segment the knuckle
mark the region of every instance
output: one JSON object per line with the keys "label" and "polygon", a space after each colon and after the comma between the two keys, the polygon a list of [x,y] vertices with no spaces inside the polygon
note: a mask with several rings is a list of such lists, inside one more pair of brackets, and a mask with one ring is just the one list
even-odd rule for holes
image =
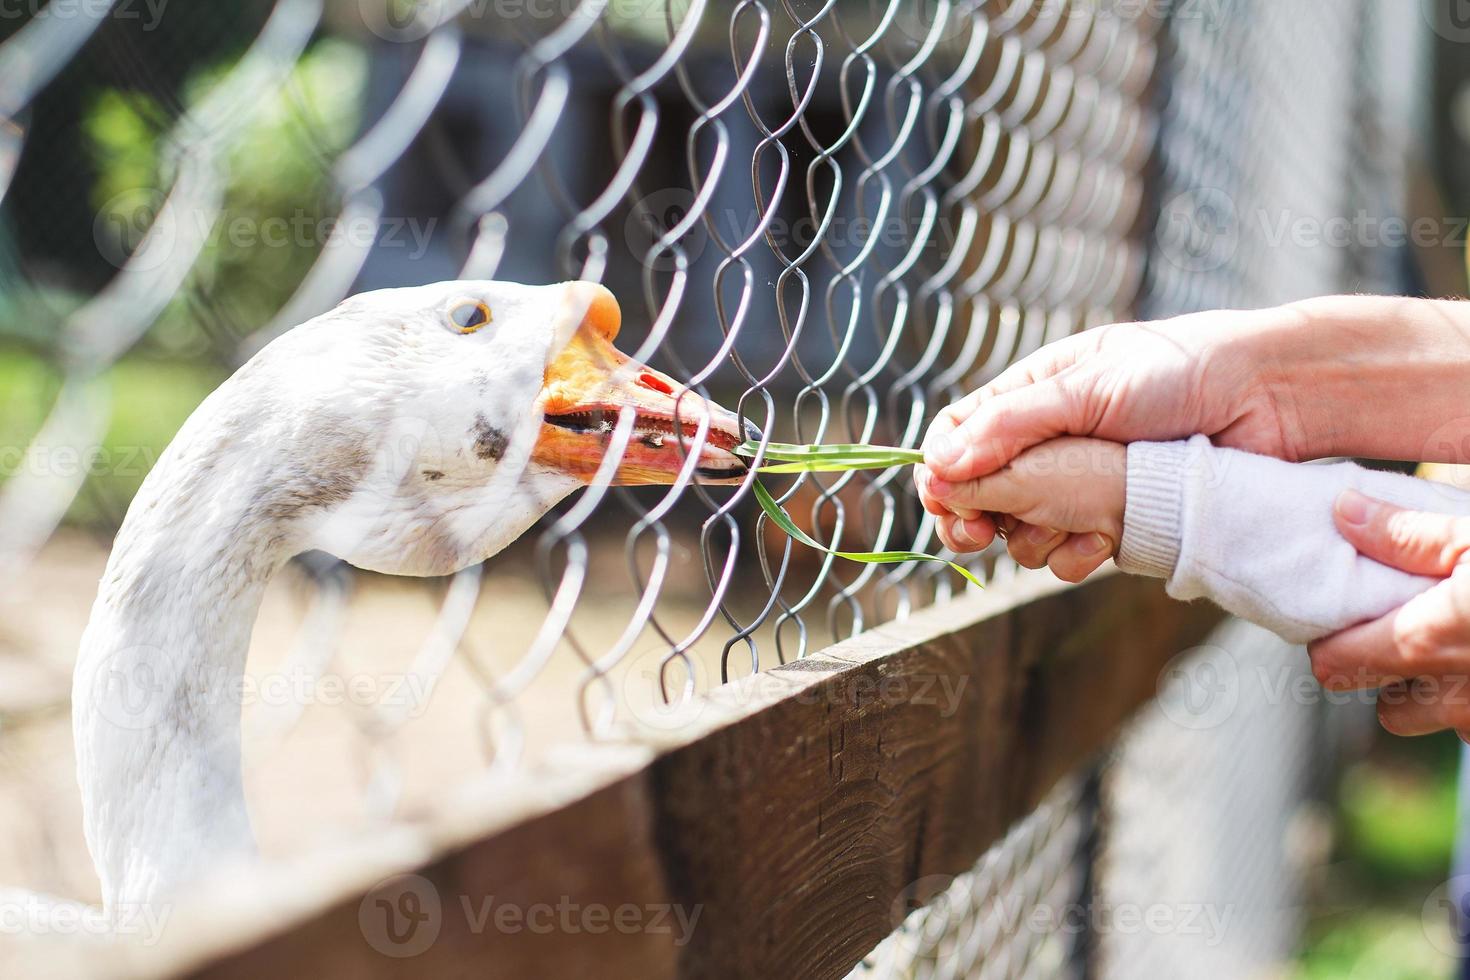
{"label": "knuckle", "polygon": [[1419,543],[1419,530],[1416,523],[1408,519],[1402,514],[1393,514],[1385,523],[1383,532],[1386,543],[1394,550],[1399,552],[1415,550]]}
{"label": "knuckle", "polygon": [[926,434],[926,442],[949,434],[961,424],[962,418],[952,405],[942,410],[930,425]]}
{"label": "knuckle", "polygon": [[1427,666],[1435,660],[1442,643],[1440,636],[1441,628],[1438,624],[1406,619],[1400,615],[1393,623],[1393,643],[1408,668],[1415,668]]}
{"label": "knuckle", "polygon": [[1005,431],[1012,427],[1017,421],[1019,417],[1015,407],[1003,400],[990,407],[986,414],[986,420],[993,431]]}

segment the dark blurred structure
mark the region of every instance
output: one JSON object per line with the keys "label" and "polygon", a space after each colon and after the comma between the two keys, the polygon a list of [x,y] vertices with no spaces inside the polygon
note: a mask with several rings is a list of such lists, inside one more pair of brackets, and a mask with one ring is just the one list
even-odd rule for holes
{"label": "dark blurred structure", "polygon": [[[117,270],[96,245],[94,230],[98,208],[90,191],[99,176],[94,154],[81,121],[104,91],[112,90],[131,100],[161,134],[182,116],[184,84],[194,73],[239,56],[250,39],[258,34],[273,5],[265,0],[212,0],[208,3],[166,5],[167,17],[142,3],[128,3],[108,18],[31,106],[25,123],[26,137],[16,173],[1,210],[0,246],[13,235],[13,263],[23,278],[85,293],[99,289]],[[0,16],[0,39],[11,36],[27,22]]]}

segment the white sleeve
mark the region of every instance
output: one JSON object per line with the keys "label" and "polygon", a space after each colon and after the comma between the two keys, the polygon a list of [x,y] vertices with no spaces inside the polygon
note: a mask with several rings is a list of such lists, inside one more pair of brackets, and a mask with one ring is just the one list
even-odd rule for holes
{"label": "white sleeve", "polygon": [[1116,564],[1125,571],[1167,578],[1167,592],[1178,599],[1209,598],[1233,614],[1267,628],[1291,642],[1304,643],[1384,615],[1439,581],[1402,572],[1361,556],[1335,529],[1332,504],[1345,488],[1409,509],[1470,515],[1470,492],[1400,474],[1368,470],[1354,464],[1297,464],[1214,446],[1203,435],[1183,442],[1129,445],[1124,534]]}

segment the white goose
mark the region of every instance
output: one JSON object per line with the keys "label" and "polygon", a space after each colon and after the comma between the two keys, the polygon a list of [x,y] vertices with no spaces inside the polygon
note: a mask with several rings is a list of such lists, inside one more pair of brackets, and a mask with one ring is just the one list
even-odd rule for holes
{"label": "white goose", "polygon": [[81,645],[73,685],[73,719],[87,843],[99,874],[105,910],[151,902],[225,859],[252,855],[254,844],[242,786],[238,689],[254,619],[266,583],[291,555],[321,548],[361,568],[406,575],[443,575],[488,558],[505,547],[557,502],[594,477],[619,408],[633,406],[639,419],[614,483],[672,483],[684,465],[696,426],[708,415],[708,436],[691,465],[703,481],[738,480],[746,466],[730,452],[742,437],[734,415],[692,394],[678,405],[684,434],[673,436],[676,382],[620,354],[611,344],[621,323],[618,305],[607,289],[587,282],[535,287],[492,281],[455,281],[360,294],[272,342],[200,405],[168,447],[136,496],[115,541]]}

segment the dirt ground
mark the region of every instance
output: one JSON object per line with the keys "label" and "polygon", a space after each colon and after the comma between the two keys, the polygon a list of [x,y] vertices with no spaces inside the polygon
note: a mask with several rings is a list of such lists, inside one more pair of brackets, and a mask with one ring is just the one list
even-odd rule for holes
{"label": "dirt ground", "polygon": [[[522,733],[527,757],[553,744],[585,739],[576,702],[588,669],[566,642],[557,646],[508,710],[487,711],[489,677],[505,679],[533,645],[549,608],[525,551],[492,560],[461,648],[440,672],[419,676],[412,668],[432,634],[448,584],[355,574],[337,630],[328,619],[322,632],[302,626],[328,615],[304,571],[291,566],[271,584],[253,635],[244,710],[247,798],[264,855],[283,857],[339,833],[424,814]],[[72,664],[107,554],[105,543],[77,532],[60,533],[0,602],[0,883],[95,901],[98,889],[82,836],[68,705]],[[570,627],[594,659],[606,655],[635,615],[637,602],[619,546],[597,548]],[[626,712],[652,709],[657,665],[669,647],[651,628],[644,628],[590,706],[609,696]],[[657,608],[658,619],[677,640],[696,627],[710,595],[696,551],[675,545],[671,572]],[[719,681],[720,650],[731,631],[719,618],[694,650],[701,689]],[[743,649],[731,660],[738,675],[751,669]],[[326,670],[301,672],[292,665],[329,660]],[[745,607],[763,599],[763,595],[735,597]],[[766,633],[762,656],[775,657]],[[337,636],[336,644],[308,638]]]}

